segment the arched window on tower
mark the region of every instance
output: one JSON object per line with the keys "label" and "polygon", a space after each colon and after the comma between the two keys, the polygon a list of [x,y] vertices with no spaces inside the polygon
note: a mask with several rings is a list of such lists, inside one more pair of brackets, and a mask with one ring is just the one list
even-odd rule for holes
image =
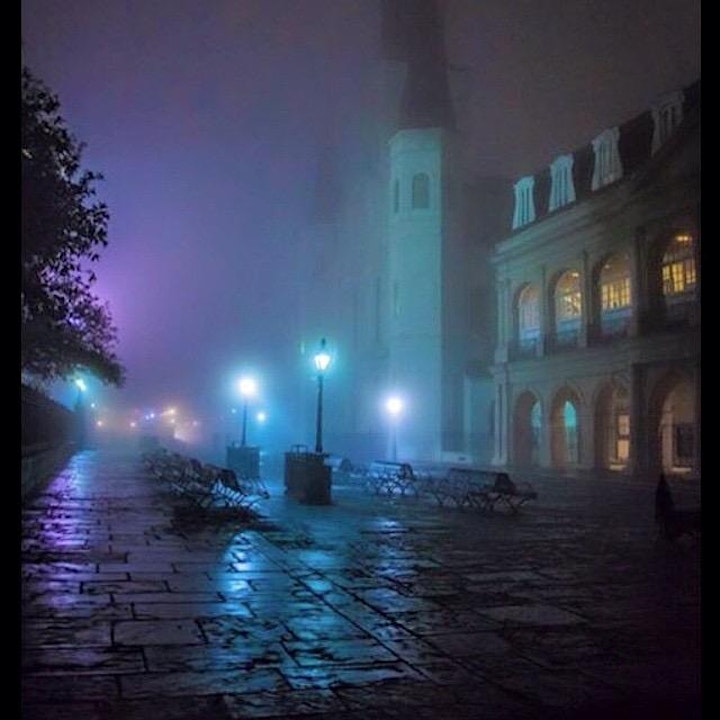
{"label": "arched window on tower", "polygon": [[393,184],[393,200],[392,198],[393,206],[393,212],[398,214],[400,203],[400,185],[399,180],[395,180]]}
{"label": "arched window on tower", "polygon": [[425,173],[418,173],[413,176],[412,185],[411,203],[413,209],[427,209],[430,205],[430,185],[429,176]]}
{"label": "arched window on tower", "polygon": [[601,316],[601,329],[603,336],[625,335],[629,325],[631,313],[631,279],[630,259],[628,253],[611,255],[603,265],[600,271],[599,284]]}

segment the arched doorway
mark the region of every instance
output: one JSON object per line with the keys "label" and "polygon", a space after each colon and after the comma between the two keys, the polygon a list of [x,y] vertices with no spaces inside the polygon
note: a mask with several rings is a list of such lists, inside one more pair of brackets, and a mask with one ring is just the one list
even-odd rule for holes
{"label": "arched doorway", "polygon": [[695,396],[693,383],[688,378],[683,378],[674,383],[667,391],[661,406],[659,434],[660,448],[660,461],[663,473],[687,474],[692,472],[695,462]]}
{"label": "arched doorway", "polygon": [[518,399],[515,406],[513,445],[513,456],[514,464],[525,467],[538,466],[540,462],[540,449],[542,426],[542,415],[540,402],[533,393],[528,391],[522,394]]}
{"label": "arched doorway", "polygon": [[559,392],[552,406],[550,422],[551,432],[551,460],[553,468],[562,469],[574,467],[579,464],[580,452],[579,403],[574,393],[569,390]]}
{"label": "arched doorway", "polygon": [[595,421],[595,464],[597,468],[613,470],[624,470],[628,467],[630,444],[630,421],[629,396],[626,388],[616,384],[608,384],[600,393],[596,404]]}

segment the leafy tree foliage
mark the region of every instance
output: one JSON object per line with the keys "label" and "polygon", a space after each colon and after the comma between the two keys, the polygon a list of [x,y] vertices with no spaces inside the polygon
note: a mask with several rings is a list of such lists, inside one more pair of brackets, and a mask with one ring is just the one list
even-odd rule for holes
{"label": "leafy tree foliage", "polygon": [[21,368],[24,374],[42,380],[66,378],[80,369],[88,371],[107,384],[123,385],[124,369],[115,354],[117,336],[107,304],[103,304],[91,291],[96,276],[89,266],[99,259],[99,250],[107,245],[108,210],[105,204],[97,200],[95,186],[102,175],[81,168],[81,156],[84,145],[77,142],[65,126],[58,98],[24,66],[22,72],[22,99],[21,160],[22,174],[21,229]]}

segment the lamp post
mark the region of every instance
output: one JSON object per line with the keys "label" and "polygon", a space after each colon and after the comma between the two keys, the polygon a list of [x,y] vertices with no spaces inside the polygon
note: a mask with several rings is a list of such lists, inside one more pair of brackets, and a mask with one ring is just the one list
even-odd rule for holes
{"label": "lamp post", "polygon": [[241,378],[238,383],[239,390],[243,398],[243,414],[242,425],[241,446],[246,447],[247,422],[248,404],[250,398],[256,394],[257,389],[257,385],[254,379],[246,376]]}
{"label": "lamp post", "polygon": [[397,396],[391,396],[386,400],[385,407],[390,417],[391,427],[391,446],[392,460],[397,461],[397,425],[399,416],[403,409],[403,404],[402,399]]}
{"label": "lamp post", "polygon": [[316,428],[316,439],[315,452],[320,455],[323,451],[322,442],[322,416],[323,394],[323,381],[324,373],[327,369],[330,363],[331,358],[326,348],[326,339],[322,338],[319,351],[315,355],[313,359],[317,373],[318,389],[317,405]]}

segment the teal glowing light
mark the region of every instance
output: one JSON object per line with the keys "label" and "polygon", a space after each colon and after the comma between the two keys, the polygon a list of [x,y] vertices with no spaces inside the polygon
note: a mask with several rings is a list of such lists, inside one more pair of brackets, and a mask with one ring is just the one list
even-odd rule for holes
{"label": "teal glowing light", "polygon": [[386,400],[385,407],[390,416],[396,419],[402,411],[404,406],[403,402],[401,398],[397,396],[391,396]]}
{"label": "teal glowing light", "polygon": [[313,358],[315,367],[318,373],[324,373],[327,369],[331,361],[331,357],[326,348],[326,339],[322,338],[319,352],[315,354]]}

